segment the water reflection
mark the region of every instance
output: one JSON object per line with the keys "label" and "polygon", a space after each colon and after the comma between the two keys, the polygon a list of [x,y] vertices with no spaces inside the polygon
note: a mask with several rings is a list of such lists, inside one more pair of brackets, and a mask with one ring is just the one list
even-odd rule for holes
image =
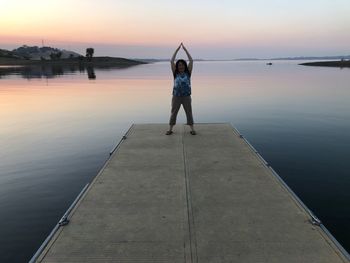
{"label": "water reflection", "polygon": [[[80,191],[98,172],[112,149],[132,123],[165,123],[169,119],[172,87],[171,71],[168,62],[141,65],[123,70],[112,70],[74,66],[68,66],[61,69],[46,68],[46,76],[42,74],[28,82],[22,79],[25,69],[11,68],[13,76],[0,80],[0,146],[0,208],[2,219],[0,227],[0,262],[27,262],[44,240]],[[350,191],[349,161],[350,151],[350,91],[349,87],[350,73],[334,68],[303,67],[294,62],[274,62],[271,67],[262,62],[197,62],[194,69],[192,84],[194,122],[230,122],[237,127],[307,205],[346,248],[350,251]],[[178,123],[185,123],[185,115],[182,109],[178,117]],[[97,81],[88,81],[89,76],[95,77]],[[55,78],[47,81],[47,74]],[[61,77],[52,73],[66,75]]]}
{"label": "water reflection", "polygon": [[92,66],[88,66],[87,69],[88,78],[91,79],[96,79],[96,75],[94,71],[94,68]]}
{"label": "water reflection", "polygon": [[0,67],[0,78],[12,75],[16,75],[20,76],[25,79],[44,78],[48,79],[53,78],[64,75],[70,74],[74,74],[78,72],[82,74],[87,74],[88,78],[92,80],[97,78],[96,77],[95,69],[102,69],[106,70],[113,69],[119,69],[135,66],[133,65],[104,66],[88,65],[81,64],[69,65],[46,65],[40,64],[42,65],[18,66],[4,66]]}

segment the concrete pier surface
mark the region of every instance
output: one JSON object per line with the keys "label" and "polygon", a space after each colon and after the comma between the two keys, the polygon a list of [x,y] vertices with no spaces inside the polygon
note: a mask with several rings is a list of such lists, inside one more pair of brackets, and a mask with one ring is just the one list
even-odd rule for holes
{"label": "concrete pier surface", "polygon": [[188,126],[176,124],[173,135],[165,136],[168,124],[141,124],[133,125],[127,136],[112,155],[69,215],[70,224],[60,227],[46,247],[41,253],[36,262],[227,262],[268,262],[323,263],[349,262],[332,240],[319,226],[311,223],[310,215],[305,209],[277,178],[230,124],[195,124],[197,135],[190,135]]}

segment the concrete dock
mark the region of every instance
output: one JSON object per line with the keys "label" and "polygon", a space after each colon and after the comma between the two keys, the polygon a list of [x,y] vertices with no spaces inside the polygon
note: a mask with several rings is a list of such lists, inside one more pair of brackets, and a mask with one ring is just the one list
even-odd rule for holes
{"label": "concrete dock", "polygon": [[220,262],[267,262],[323,263],[349,262],[330,237],[317,225],[311,223],[310,215],[245,141],[239,135],[230,124],[196,124],[197,135],[190,135],[188,125],[175,125],[174,134],[168,136],[164,135],[169,125],[161,124],[134,124],[125,138],[90,185],[69,216],[70,223],[59,228],[35,262]]}

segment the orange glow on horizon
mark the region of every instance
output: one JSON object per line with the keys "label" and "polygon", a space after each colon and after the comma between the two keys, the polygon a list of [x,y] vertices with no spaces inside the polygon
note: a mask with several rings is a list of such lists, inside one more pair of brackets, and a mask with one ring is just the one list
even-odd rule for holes
{"label": "orange glow on horizon", "polygon": [[203,0],[183,1],[150,1],[144,0],[120,1],[101,0],[97,3],[89,0],[83,1],[70,1],[66,0],[56,1],[32,0],[34,1],[15,0],[3,2],[0,12],[0,44],[6,44],[36,42],[40,43],[42,38],[52,43],[85,43],[113,45],[166,46],[172,46],[176,43],[183,42],[198,46],[216,48],[225,47],[229,48],[262,47],[286,46],[309,47],[316,42],[321,43],[325,46],[334,43],[344,43],[350,41],[349,35],[341,32],[348,32],[350,23],[348,13],[350,6],[346,1],[342,0],[331,10],[328,5],[316,7],[298,0],[291,4],[270,5],[253,0],[251,4],[235,3],[223,0],[219,2]]}

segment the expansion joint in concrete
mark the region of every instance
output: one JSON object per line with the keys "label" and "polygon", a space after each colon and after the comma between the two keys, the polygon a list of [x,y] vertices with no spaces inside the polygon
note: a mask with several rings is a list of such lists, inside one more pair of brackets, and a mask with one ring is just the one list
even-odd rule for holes
{"label": "expansion joint in concrete", "polygon": [[184,172],[186,188],[186,197],[187,211],[187,215],[189,234],[190,252],[191,254],[191,262],[194,263],[194,262],[198,263],[197,250],[197,245],[195,231],[195,226],[193,213],[192,206],[191,190],[190,177],[187,161],[186,151],[184,139],[185,133],[185,126],[184,126],[182,134],[182,142],[183,154],[184,168]]}

